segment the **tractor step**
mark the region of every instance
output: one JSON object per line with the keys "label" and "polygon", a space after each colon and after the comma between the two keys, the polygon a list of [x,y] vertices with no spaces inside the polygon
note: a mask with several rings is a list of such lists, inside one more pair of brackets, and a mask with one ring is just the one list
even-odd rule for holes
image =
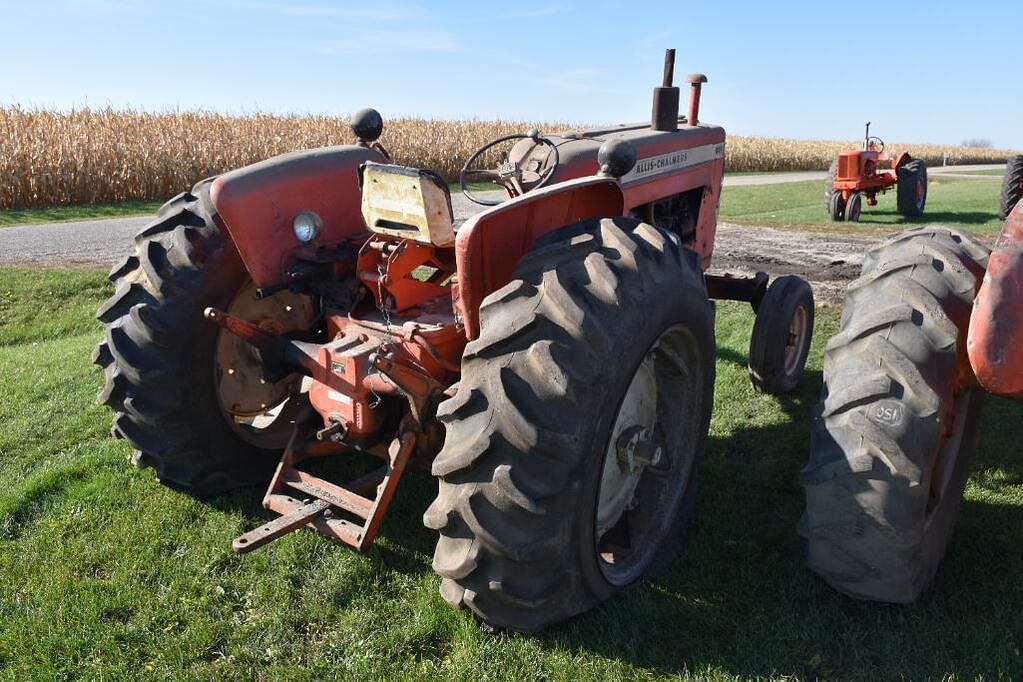
{"label": "tractor step", "polygon": [[[343,486],[332,483],[296,468],[297,464],[305,459],[322,455],[311,448],[294,447],[294,438],[283,455],[263,501],[263,507],[282,515],[276,519],[236,538],[232,545],[235,552],[245,553],[263,546],[282,536],[307,525],[362,552],[372,544],[400,479],[407,465],[415,443],[415,435],[405,433],[392,441],[387,452],[387,464]],[[334,515],[335,508],[362,520],[361,524]],[[289,494],[288,489],[307,495],[310,499],[298,499]],[[363,496],[375,490],[374,497]]]}

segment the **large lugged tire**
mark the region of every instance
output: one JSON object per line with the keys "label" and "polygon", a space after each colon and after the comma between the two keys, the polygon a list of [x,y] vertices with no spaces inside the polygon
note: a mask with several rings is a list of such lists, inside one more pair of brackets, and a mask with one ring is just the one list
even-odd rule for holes
{"label": "large lugged tire", "polygon": [[1000,199],[999,218],[1005,220],[1019,201],[1023,198],[1023,155],[1017,155],[1007,160]]}
{"label": "large lugged tire", "polygon": [[202,311],[207,305],[226,309],[249,280],[237,254],[213,221],[207,181],[165,203],[154,220],[135,237],[135,252],[111,270],[110,277],[117,292],[98,310],[97,317],[104,325],[104,339],[93,353],[93,361],[104,369],[105,384],[97,400],[113,409],[113,434],[127,439],[135,449],[135,465],[153,467],[160,482],[196,495],[214,495],[238,486],[267,481],[279,452],[252,447],[230,426],[217,398],[213,368],[220,328],[203,320]]}
{"label": "large lugged tire", "polygon": [[919,217],[923,215],[926,202],[928,184],[926,164],[922,159],[912,159],[897,168],[897,210],[903,217]]}
{"label": "large lugged tire", "polygon": [[965,344],[972,302],[983,274],[989,251],[964,235],[941,227],[916,229],[892,238],[868,254],[861,277],[851,285],[844,305],[840,332],[827,344],[824,361],[824,391],[812,423],[810,460],[800,475],[806,491],[806,506],[799,532],[808,539],[808,565],[838,590],[856,598],[890,602],[910,602],[930,583],[945,552],[961,502],[985,397],[982,391],[956,388],[957,370],[966,359]]}
{"label": "large lugged tire", "polygon": [[[468,607],[491,626],[532,632],[593,607],[670,556],[692,514],[695,497],[695,464],[704,447],[713,399],[714,356],[713,311],[695,255],[682,249],[674,235],[629,218],[592,219],[558,231],[545,240],[518,265],[513,281],[488,297],[481,308],[481,336],[467,346],[457,393],[439,407],[439,416],[447,427],[445,445],[432,466],[440,480],[438,496],[424,516],[425,525],[440,532],[433,567],[442,577],[441,594],[451,605]],[[644,469],[622,459],[632,409],[656,416],[646,437],[664,447]]]}

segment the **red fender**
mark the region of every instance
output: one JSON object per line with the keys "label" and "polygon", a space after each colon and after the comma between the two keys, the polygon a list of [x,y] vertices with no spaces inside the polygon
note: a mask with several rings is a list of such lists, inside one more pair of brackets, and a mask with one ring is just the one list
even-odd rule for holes
{"label": "red fender", "polygon": [[984,388],[994,394],[1023,400],[1023,202],[1020,202],[1010,214],[997,240],[988,262],[988,267],[981,287],[975,300],[969,328],[967,346],[970,362],[977,378]]}
{"label": "red fender", "polygon": [[226,173],[213,181],[211,199],[221,224],[235,245],[246,268],[257,286],[264,287],[285,282],[284,268],[288,265],[291,253],[300,245],[293,232],[292,223],[296,213],[310,210],[322,218],[323,228],[312,244],[324,245],[367,232],[361,211],[361,197],[358,181],[358,167],[367,160],[383,163],[388,162],[378,151],[358,146],[338,146],[285,154]]}
{"label": "red fender", "polygon": [[521,257],[531,250],[539,237],[561,227],[589,218],[624,215],[625,205],[623,192],[617,180],[599,176],[573,180],[533,191],[494,207],[469,219],[458,231],[455,246],[458,278],[453,293],[455,311],[463,323],[466,337],[471,340],[479,335],[479,309],[485,297],[510,282],[516,266]]}

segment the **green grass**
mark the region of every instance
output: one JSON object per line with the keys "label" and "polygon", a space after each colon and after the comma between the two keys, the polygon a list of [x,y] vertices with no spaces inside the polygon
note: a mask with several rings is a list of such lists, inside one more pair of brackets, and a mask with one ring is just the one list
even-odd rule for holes
{"label": "green grass", "polygon": [[803,229],[838,230],[852,234],[888,233],[917,225],[936,223],[973,232],[994,233],[1002,228],[997,213],[1000,184],[994,182],[945,178],[933,174],[929,179],[928,196],[924,215],[916,219],[903,218],[897,211],[894,190],[878,197],[878,205],[870,208],[864,201],[859,224],[832,222],[824,207],[823,180],[755,186],[732,186],[723,188],[719,214],[719,220],[733,223]]}
{"label": "green grass", "polygon": [[119,204],[101,204],[0,210],[0,227],[31,224],[95,220],[105,218],[118,218],[154,214],[163,202],[128,202]]}
{"label": "green grass", "polygon": [[91,314],[110,290],[101,271],[0,269],[0,612],[0,678],[12,680],[65,678],[232,679],[398,678],[631,679],[677,675],[716,679],[773,676],[877,679],[1006,676],[1023,670],[1023,409],[1005,400],[990,401],[982,443],[950,552],[934,586],[911,607],[857,603],[830,590],[801,564],[805,545],[794,531],[804,503],[796,474],[807,458],[808,411],[820,392],[820,349],[837,324],[834,312],[820,312],[809,370],[799,393],[784,400],[753,393],[744,369],[752,318],[746,305],[718,306],[718,380],[708,456],[701,466],[697,519],[685,551],[660,574],[632,587],[606,605],[539,636],[486,635],[468,614],[451,610],[440,598],[430,565],[434,534],[421,526],[421,515],[437,489],[433,479],[415,472],[405,478],[375,546],[362,556],[311,532],[298,532],[244,558],[230,553],[231,538],[270,517],[260,507],[261,490],[249,490],[203,502],[168,490],[128,464],[129,445],[109,438],[109,413],[93,401],[103,380],[88,358],[101,333]]}
{"label": "green grass", "polygon": [[960,170],[957,169],[953,171],[958,174],[978,175],[985,176],[996,176],[1000,178],[1004,176],[1005,170],[1003,166],[1002,168],[991,169],[971,170],[967,168]]}

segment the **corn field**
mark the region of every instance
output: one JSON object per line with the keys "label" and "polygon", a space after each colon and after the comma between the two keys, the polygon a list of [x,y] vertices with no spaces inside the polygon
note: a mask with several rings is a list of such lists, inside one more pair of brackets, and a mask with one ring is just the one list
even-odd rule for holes
{"label": "corn field", "polygon": [[[83,109],[64,112],[28,109],[0,106],[0,209],[164,199],[188,188],[198,180],[278,154],[306,148],[353,142],[347,117],[253,114],[235,117],[205,111],[153,113],[108,109]],[[494,137],[535,127],[545,132],[569,128],[566,124],[468,120],[456,121],[401,118],[388,120],[381,141],[398,163],[436,170],[449,179],[455,179],[463,161],[478,147]],[[806,141],[729,135],[726,147],[726,167],[731,171],[816,170],[826,168],[839,150],[859,144],[847,141]],[[889,149],[906,149],[932,166],[940,163],[947,152],[950,164],[1003,162],[1012,152],[992,149],[918,144],[890,144]]]}

